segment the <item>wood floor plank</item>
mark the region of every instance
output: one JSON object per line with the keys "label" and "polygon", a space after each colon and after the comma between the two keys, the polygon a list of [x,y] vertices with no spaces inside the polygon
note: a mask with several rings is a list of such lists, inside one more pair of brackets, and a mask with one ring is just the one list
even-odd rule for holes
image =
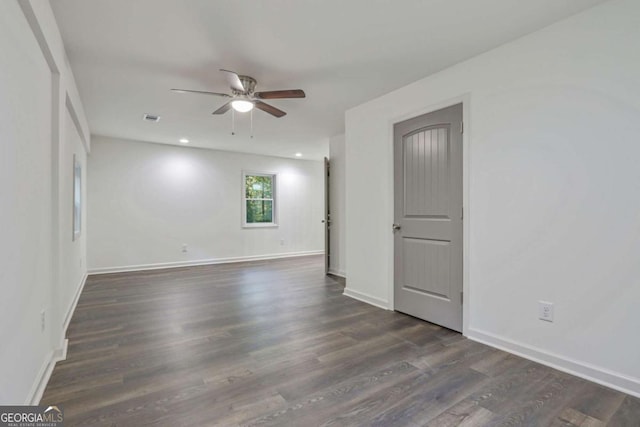
{"label": "wood floor plank", "polygon": [[69,346],[67,360],[57,363],[41,403],[64,406],[66,426],[211,426],[260,425],[283,426],[491,426],[495,425],[640,427],[640,400],[469,340],[452,331],[403,314],[380,309],[343,296],[344,280],[324,275],[322,256],[89,276],[68,330]]}
{"label": "wood floor plank", "polygon": [[492,412],[480,406],[476,402],[465,400],[452,406],[435,418],[423,425],[426,427],[461,427],[484,426],[492,424],[495,416]]}
{"label": "wood floor plank", "polygon": [[419,389],[409,393],[404,393],[393,406],[374,415],[371,424],[377,426],[396,425],[408,421],[420,425],[429,421],[451,406],[455,405],[482,384],[486,377],[482,374],[467,368],[457,368],[451,372],[441,371],[425,380]]}
{"label": "wood floor plank", "polygon": [[529,395],[515,401],[502,411],[501,415],[498,419],[498,423],[505,425],[550,425],[562,412],[572,394],[576,392],[581,386],[582,380],[559,372],[553,372],[540,381],[536,383],[537,387],[530,391]]}
{"label": "wood floor plank", "polygon": [[569,406],[577,411],[602,422],[607,423],[620,407],[626,396],[623,394],[594,383],[585,382],[581,390],[573,396]]}
{"label": "wood floor plank", "polygon": [[640,426],[640,399],[635,398],[630,396],[626,396],[619,408],[613,415],[607,425],[612,426]]}
{"label": "wood floor plank", "polygon": [[[307,424],[314,425],[318,424],[320,418],[324,419],[324,425],[334,425],[336,414],[343,414],[350,409],[359,406],[359,401],[365,399],[371,394],[387,388],[396,386],[401,381],[421,375],[414,367],[405,362],[391,363],[377,371],[371,370],[363,374],[348,378],[342,381],[338,381],[315,393],[303,396],[293,400],[280,410],[267,413],[255,419],[246,421],[246,425],[278,425]],[[342,421],[339,425],[346,425]]]}

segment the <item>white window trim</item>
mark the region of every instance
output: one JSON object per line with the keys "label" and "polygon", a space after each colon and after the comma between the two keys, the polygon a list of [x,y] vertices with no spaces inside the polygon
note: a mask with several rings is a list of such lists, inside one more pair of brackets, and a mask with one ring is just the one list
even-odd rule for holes
{"label": "white window trim", "polygon": [[[278,215],[277,215],[279,203],[278,202],[278,193],[277,189],[278,183],[277,174],[273,172],[265,172],[243,171],[242,174],[241,188],[242,194],[242,228],[278,228]],[[266,200],[272,200],[273,204],[272,211],[273,221],[269,223],[246,223],[246,200],[247,202],[246,193],[246,175],[253,176],[264,176],[272,178],[272,185],[273,199],[263,199]],[[259,200],[257,199],[248,199],[251,200]]]}

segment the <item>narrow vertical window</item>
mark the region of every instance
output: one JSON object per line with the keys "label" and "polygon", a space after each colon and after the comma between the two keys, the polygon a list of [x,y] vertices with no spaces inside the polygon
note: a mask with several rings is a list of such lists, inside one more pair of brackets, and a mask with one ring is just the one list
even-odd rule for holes
{"label": "narrow vertical window", "polygon": [[252,173],[245,172],[243,175],[243,227],[276,226],[276,174]]}

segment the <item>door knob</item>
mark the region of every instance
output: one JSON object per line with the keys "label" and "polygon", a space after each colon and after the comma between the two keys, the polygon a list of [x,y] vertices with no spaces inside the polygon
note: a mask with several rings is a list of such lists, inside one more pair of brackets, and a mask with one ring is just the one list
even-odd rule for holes
{"label": "door knob", "polygon": [[401,225],[397,224],[393,224],[392,227],[392,231],[395,232],[400,230],[401,229]]}

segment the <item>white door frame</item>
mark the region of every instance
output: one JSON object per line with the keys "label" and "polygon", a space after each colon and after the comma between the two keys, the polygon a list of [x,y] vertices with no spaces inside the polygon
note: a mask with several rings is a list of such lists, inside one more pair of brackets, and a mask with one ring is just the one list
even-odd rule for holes
{"label": "white door frame", "polygon": [[[462,334],[467,337],[469,328],[470,276],[470,247],[469,243],[471,210],[470,197],[470,168],[471,164],[470,145],[470,105],[471,99],[470,92],[454,98],[450,98],[415,111],[392,118],[387,124],[387,154],[390,170],[394,172],[394,124],[458,104],[463,103],[463,121],[464,125],[462,138],[463,148],[463,206],[464,210],[463,223],[463,325]],[[389,248],[392,248],[387,258],[389,275],[387,279],[388,291],[389,310],[394,310],[395,306],[394,295],[394,236],[390,229],[394,221],[394,203],[390,203],[387,209],[388,238],[387,243]],[[395,201],[394,186],[394,173],[392,173],[387,183],[387,191],[391,196],[390,200]]]}

